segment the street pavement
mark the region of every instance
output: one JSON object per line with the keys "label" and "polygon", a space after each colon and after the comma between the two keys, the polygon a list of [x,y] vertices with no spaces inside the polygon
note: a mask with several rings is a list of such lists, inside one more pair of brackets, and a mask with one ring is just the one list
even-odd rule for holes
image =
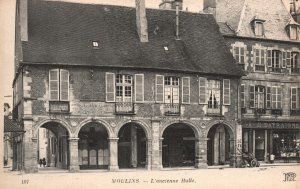
{"label": "street pavement", "polygon": [[253,168],[238,168],[218,167],[207,169],[194,169],[190,168],[182,169],[165,169],[161,171],[149,171],[141,169],[128,169],[117,172],[111,172],[102,170],[81,171],[77,173],[70,173],[64,170],[41,168],[38,174],[25,174],[18,171],[10,171],[6,168],[0,176],[0,188],[7,189],[27,189],[31,188],[38,189],[51,188],[55,189],[66,188],[78,189],[76,188],[93,189],[128,188],[132,189],[139,188],[154,188],[191,189],[195,188],[200,189],[260,189],[264,189],[268,188],[273,189],[285,189],[283,188],[293,189],[300,188],[300,166],[296,164],[297,165],[289,166],[284,165],[280,166],[273,165]]}

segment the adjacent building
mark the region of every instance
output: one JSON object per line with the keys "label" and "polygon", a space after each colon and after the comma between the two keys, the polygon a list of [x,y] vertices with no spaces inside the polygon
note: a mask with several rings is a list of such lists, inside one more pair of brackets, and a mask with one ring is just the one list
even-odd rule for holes
{"label": "adjacent building", "polygon": [[240,111],[238,98],[240,91],[240,78],[244,74],[228,49],[212,15],[168,10],[145,9],[145,0],[136,0],[136,8],[104,5],[92,5],[49,1],[17,0],[16,32],[16,52],[14,88],[14,117],[18,119],[26,132],[23,137],[22,166],[26,172],[38,172],[38,159],[39,127],[51,131],[53,140],[48,141],[55,167],[77,171],[81,169],[108,169],[113,171],[123,168],[161,169],[165,167],[176,167],[187,166],[202,168],[215,164],[229,164],[233,166],[238,162],[237,150],[241,150],[242,129],[239,120]]}
{"label": "adjacent building", "polygon": [[[221,31],[238,65],[245,71],[246,75],[242,77],[241,87],[240,91],[243,135],[243,151],[253,153],[258,160],[267,162],[274,159],[278,162],[300,162],[300,50],[300,33],[299,24],[293,18],[281,0],[232,0],[228,1],[224,0],[204,0],[204,12],[209,12],[213,14],[218,22]],[[292,1],[291,7],[293,8],[295,1]]]}

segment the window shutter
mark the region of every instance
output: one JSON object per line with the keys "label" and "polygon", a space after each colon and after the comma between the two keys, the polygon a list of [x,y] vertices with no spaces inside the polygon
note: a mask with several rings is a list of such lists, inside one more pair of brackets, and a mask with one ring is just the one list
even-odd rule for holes
{"label": "window shutter", "polygon": [[63,101],[69,101],[69,71],[61,69],[60,72],[60,100]]}
{"label": "window shutter", "polygon": [[106,102],[115,102],[115,74],[113,73],[108,73],[107,71],[106,76]]}
{"label": "window shutter", "polygon": [[276,98],[277,100],[276,95],[277,89],[276,91],[277,88],[276,87],[272,87],[272,109],[276,109]]}
{"label": "window shutter", "polygon": [[289,69],[291,66],[291,52],[287,51],[286,54],[286,65]]}
{"label": "window shutter", "polygon": [[271,87],[266,87],[266,107],[267,109],[271,109]]}
{"label": "window shutter", "polygon": [[234,51],[233,55],[234,53],[234,58],[235,58],[237,63],[239,63],[240,62],[239,57],[239,53],[240,55],[239,51],[239,47],[234,47]]}
{"label": "window shutter", "polygon": [[135,102],[143,102],[144,100],[144,74],[135,74]]}
{"label": "window shutter", "polygon": [[190,78],[188,77],[183,77],[182,80],[182,103],[184,103],[189,104],[190,102]]}
{"label": "window shutter", "polygon": [[250,85],[249,88],[249,104],[250,108],[254,108],[255,106],[255,87],[252,85]]}
{"label": "window shutter", "polygon": [[160,102],[163,103],[164,101],[164,76],[160,75],[156,75],[156,102]]}
{"label": "window shutter", "polygon": [[282,67],[285,68],[286,68],[286,51],[283,51],[282,54]]}
{"label": "window shutter", "polygon": [[291,90],[291,108],[292,110],[297,109],[297,99],[298,101],[297,96],[297,88],[292,87]]}
{"label": "window shutter", "polygon": [[200,77],[199,80],[199,104],[206,104],[206,87],[207,79],[202,77]]}
{"label": "window shutter", "polygon": [[230,105],[230,80],[228,79],[224,79],[223,82],[223,104],[226,105]]}
{"label": "window shutter", "polygon": [[241,108],[245,108],[245,84],[242,84],[241,87],[240,92],[241,90],[240,94],[241,92],[240,96],[241,94]]}
{"label": "window shutter", "polygon": [[267,61],[268,67],[272,67],[272,50],[267,50]]}
{"label": "window shutter", "polygon": [[245,47],[241,47],[240,50],[240,63],[243,64],[245,63]]}
{"label": "window shutter", "polygon": [[259,49],[255,49],[254,53],[255,51],[254,55],[255,57],[254,60],[255,58],[255,63],[256,65],[260,65],[260,55],[259,57],[260,50]]}
{"label": "window shutter", "polygon": [[49,71],[49,92],[50,100],[59,100],[59,69],[53,69]]}
{"label": "window shutter", "polygon": [[277,87],[277,109],[282,109],[282,88],[281,87]]}

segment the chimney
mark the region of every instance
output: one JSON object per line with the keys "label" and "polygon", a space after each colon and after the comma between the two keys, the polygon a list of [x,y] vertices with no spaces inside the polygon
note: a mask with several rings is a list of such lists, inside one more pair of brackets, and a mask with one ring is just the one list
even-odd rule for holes
{"label": "chimney", "polygon": [[28,41],[28,0],[18,0],[17,4],[19,16],[19,23],[20,27],[21,41]]}
{"label": "chimney", "polygon": [[179,7],[181,3],[182,5],[182,0],[175,0],[176,10],[176,38],[178,41],[179,37]]}
{"label": "chimney", "polygon": [[136,0],[136,17],[137,31],[141,42],[148,42],[148,35],[147,22],[146,13],[145,4],[145,0]]}
{"label": "chimney", "polygon": [[296,13],[296,9],[295,0],[290,0],[290,11],[291,15],[294,15]]}

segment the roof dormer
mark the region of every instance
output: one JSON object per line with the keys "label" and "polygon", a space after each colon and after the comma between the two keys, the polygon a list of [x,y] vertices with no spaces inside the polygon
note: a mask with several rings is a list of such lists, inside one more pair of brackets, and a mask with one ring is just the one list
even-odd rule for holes
{"label": "roof dormer", "polygon": [[255,35],[255,36],[262,37],[264,36],[265,32],[264,24],[265,20],[261,19],[256,16],[251,20],[251,22],[250,23],[253,31]]}
{"label": "roof dormer", "polygon": [[300,25],[291,18],[289,22],[286,26],[286,30],[288,35],[291,40],[300,40]]}

